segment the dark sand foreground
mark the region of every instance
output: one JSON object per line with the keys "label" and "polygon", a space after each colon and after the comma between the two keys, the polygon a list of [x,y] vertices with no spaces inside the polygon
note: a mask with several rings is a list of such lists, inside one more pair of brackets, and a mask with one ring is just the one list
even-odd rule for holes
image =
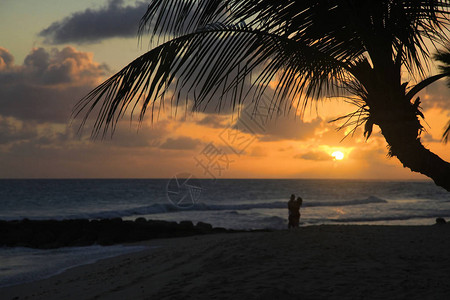
{"label": "dark sand foreground", "polygon": [[104,260],[91,265],[74,268],[54,277],[33,283],[0,289],[0,299],[384,299],[450,299],[450,225],[437,226],[315,226],[289,231],[218,234],[148,241],[139,244],[162,247]]}

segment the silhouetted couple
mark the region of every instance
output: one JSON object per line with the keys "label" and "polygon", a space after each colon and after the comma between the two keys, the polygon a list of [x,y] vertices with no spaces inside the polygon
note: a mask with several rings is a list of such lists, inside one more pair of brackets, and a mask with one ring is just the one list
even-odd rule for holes
{"label": "silhouetted couple", "polygon": [[298,228],[301,214],[300,213],[300,208],[302,204],[302,198],[298,197],[296,201],[295,196],[293,193],[288,203],[289,216],[288,221],[289,221],[288,226],[289,230],[291,228]]}

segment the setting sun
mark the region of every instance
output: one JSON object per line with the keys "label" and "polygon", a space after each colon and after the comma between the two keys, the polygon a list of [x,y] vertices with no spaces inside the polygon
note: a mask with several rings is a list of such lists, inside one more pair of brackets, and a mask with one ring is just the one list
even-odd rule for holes
{"label": "setting sun", "polygon": [[336,160],[342,160],[344,158],[344,154],[343,153],[339,151],[336,151],[332,153],[331,156]]}

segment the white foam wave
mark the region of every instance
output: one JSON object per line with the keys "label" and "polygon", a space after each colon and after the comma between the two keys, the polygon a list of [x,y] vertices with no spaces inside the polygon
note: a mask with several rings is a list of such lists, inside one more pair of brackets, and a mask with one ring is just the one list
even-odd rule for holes
{"label": "white foam wave", "polygon": [[[21,219],[25,218],[34,219],[54,219],[58,220],[67,219],[81,219],[79,218],[93,219],[110,218],[123,217],[137,215],[147,215],[185,211],[223,211],[230,210],[235,211],[257,209],[283,209],[287,207],[287,201],[276,201],[274,202],[261,202],[241,204],[212,204],[198,203],[189,208],[180,208],[170,203],[159,203],[146,206],[136,207],[123,209],[103,211],[83,212],[61,215],[32,216],[34,215],[17,217],[9,216],[0,217],[0,219],[6,220]],[[335,207],[357,205],[364,205],[376,203],[387,203],[387,201],[383,199],[373,196],[368,197],[368,198],[343,201],[316,201],[304,202],[303,207]]]}

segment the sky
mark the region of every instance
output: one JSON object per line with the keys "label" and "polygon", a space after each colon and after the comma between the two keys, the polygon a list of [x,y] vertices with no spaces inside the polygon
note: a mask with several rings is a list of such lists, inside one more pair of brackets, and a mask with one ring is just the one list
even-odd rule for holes
{"label": "sky", "polygon": [[[367,142],[360,130],[345,138],[346,130],[337,131],[339,124],[328,122],[355,109],[341,99],[323,99],[301,118],[294,112],[268,120],[248,117],[245,108],[239,115],[226,111],[219,115],[212,111],[190,113],[166,108],[154,123],[148,118],[139,126],[128,118],[121,121],[113,137],[94,141],[89,138],[89,128],[80,133],[70,118],[75,104],[92,89],[134,59],[148,50],[146,43],[139,44],[136,36],[138,23],[147,6],[146,1],[96,0],[0,0],[0,178],[167,178],[183,173],[202,178],[320,178],[369,179],[427,179],[406,169],[396,159],[387,157],[387,145],[377,127]],[[450,117],[450,90],[443,80],[429,87],[421,93],[427,132],[421,137],[425,146],[446,160],[450,161],[449,145],[444,145],[440,141],[444,126]],[[337,151],[345,157],[340,161],[331,155]],[[264,116],[264,106],[257,112]]]}

